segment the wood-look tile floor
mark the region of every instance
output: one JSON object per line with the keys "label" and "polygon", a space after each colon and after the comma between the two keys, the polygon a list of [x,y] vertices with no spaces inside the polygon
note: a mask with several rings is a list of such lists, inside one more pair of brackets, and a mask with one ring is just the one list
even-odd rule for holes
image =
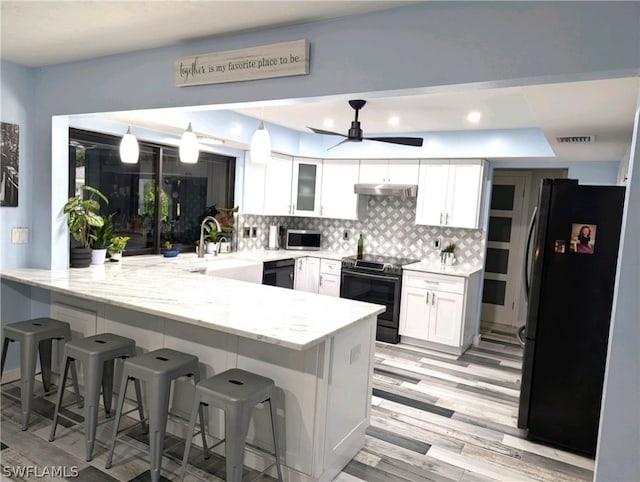
{"label": "wood-look tile floor", "polygon": [[[593,460],[527,441],[516,426],[522,350],[513,335],[495,330],[484,334],[480,344],[458,357],[407,345],[376,344],[371,420],[364,447],[335,480],[341,482],[434,481],[438,482],[535,481],[590,481],[593,477]],[[149,480],[148,458],[122,444],[117,446],[112,469],[105,471],[107,444],[112,428],[111,423],[99,426],[93,462],[84,461],[84,432],[59,425],[55,442],[48,442],[53,408],[53,397],[37,400],[29,430],[23,433],[19,426],[19,405],[3,396],[1,402],[1,433],[0,458],[2,467],[1,480],[43,480],[32,477],[9,477],[5,467],[28,466],[50,467],[62,465],[77,467],[78,476],[68,480],[125,482]],[[214,455],[206,465],[199,463],[192,469],[207,480],[218,481],[224,479],[224,460]],[[178,464],[166,456],[163,460],[163,480],[177,480]],[[133,433],[130,441],[145,449],[145,436]],[[182,449],[179,445],[174,451],[175,455],[181,454]],[[66,480],[64,476],[44,480]],[[12,389],[6,384],[2,392]],[[188,476],[185,480],[194,481],[195,477]],[[247,470],[246,477],[254,475]]]}

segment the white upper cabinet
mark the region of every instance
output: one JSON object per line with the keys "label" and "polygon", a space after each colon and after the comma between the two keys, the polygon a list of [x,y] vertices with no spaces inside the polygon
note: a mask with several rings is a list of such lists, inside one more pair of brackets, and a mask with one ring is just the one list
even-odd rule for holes
{"label": "white upper cabinet", "polygon": [[[292,211],[292,176],[293,162],[292,157],[276,155],[272,155],[271,159],[267,162],[266,166],[264,182],[264,209],[263,214],[268,215],[290,215]],[[247,194],[251,197],[251,192]]]}
{"label": "white upper cabinet", "polygon": [[293,182],[291,192],[292,215],[303,216],[316,217],[320,215],[320,185],[322,177],[322,160],[302,158],[294,158],[293,163]]}
{"label": "white upper cabinet", "polygon": [[481,160],[442,160],[432,161],[421,161],[420,166],[416,215],[416,224],[435,225],[468,228],[479,228],[481,219],[482,195],[485,162]]}
{"label": "white upper cabinet", "polygon": [[320,216],[325,218],[344,219],[358,219],[358,200],[359,196],[354,192],[354,185],[358,182],[359,170],[359,166],[358,161],[350,160],[324,160],[322,168],[321,203]]}
{"label": "white upper cabinet", "polygon": [[360,168],[359,183],[376,183],[411,184],[417,184],[418,180],[419,164],[419,160],[386,160],[370,159],[370,160],[360,160]]}

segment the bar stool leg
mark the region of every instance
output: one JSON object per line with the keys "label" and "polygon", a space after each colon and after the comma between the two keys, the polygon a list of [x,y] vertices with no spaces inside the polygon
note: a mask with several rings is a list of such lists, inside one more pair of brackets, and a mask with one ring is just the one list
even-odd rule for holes
{"label": "bar stool leg", "polygon": [[[152,467],[150,473],[152,482],[160,482],[161,466],[168,414],[171,383],[161,380],[152,380],[147,385],[147,394],[149,418],[150,466]],[[156,399],[152,400],[150,394],[157,395]]]}
{"label": "bar stool leg", "polygon": [[4,340],[3,345],[1,362],[0,369],[0,377],[4,372],[4,370],[7,353],[9,344],[11,341],[10,339],[5,337]]}
{"label": "bar stool leg", "polygon": [[22,343],[21,350],[21,379],[20,383],[21,389],[22,428],[22,431],[27,431],[30,413],[32,404],[33,392],[35,377],[37,352],[31,342],[30,344],[28,339]]}
{"label": "bar stool leg", "polygon": [[96,358],[90,358],[83,362],[83,369],[85,388],[85,400],[84,413],[86,432],[86,461],[92,461],[92,454],[95,442],[95,438],[99,408],[100,388],[102,384],[102,364]]}
{"label": "bar stool leg", "polygon": [[39,354],[40,358],[41,374],[43,384],[45,392],[49,392],[51,388],[51,375],[52,343],[52,339],[47,339],[39,342],[38,347]]}
{"label": "bar stool leg", "polygon": [[[209,460],[209,453],[207,445],[205,430],[205,416],[204,407],[201,403],[199,406],[200,425],[202,441],[204,452],[204,458]],[[197,385],[200,380],[199,372],[198,374],[197,370],[192,376],[194,383],[194,399],[198,399],[197,392]]]}
{"label": "bar stool leg", "polygon": [[[186,474],[191,446],[191,443],[195,429],[196,418],[198,413],[202,414],[202,405],[198,396],[198,392],[195,393],[193,406],[191,412],[189,424],[185,440],[185,450],[183,455],[182,464],[180,472],[180,476],[178,480],[183,481]],[[208,451],[204,453],[208,458]],[[202,417],[201,422],[202,424]]]}
{"label": "bar stool leg", "polygon": [[142,433],[147,434],[148,432],[148,426],[145,421],[143,405],[142,400],[142,392],[140,380],[134,378],[134,386],[136,394],[136,398],[138,405],[139,418],[141,423]]}
{"label": "bar stool leg", "polygon": [[113,393],[114,364],[115,360],[112,359],[104,362],[102,373],[102,388],[103,400],[106,417],[108,418],[111,416],[111,412]]}
{"label": "bar stool leg", "polygon": [[[123,371],[120,388],[121,392],[119,397],[114,424],[113,435],[111,441],[111,445],[108,456],[105,466],[106,469],[110,469],[112,465],[112,460],[116,442],[120,420],[126,395],[127,386],[129,381],[129,377],[127,375],[125,371]],[[137,403],[141,404],[141,399],[139,398]]]}
{"label": "bar stool leg", "polygon": [[243,407],[227,406],[225,410],[226,466],[226,480],[233,481],[238,481],[242,480],[244,460],[244,453],[249,424],[249,411],[247,407]]}
{"label": "bar stool leg", "polygon": [[64,392],[70,364],[74,362],[72,358],[66,357],[65,360],[65,364],[62,377],[58,388],[58,395],[55,409],[53,419],[51,430],[49,438],[49,442],[53,442],[55,438],[55,433],[56,431],[60,407],[62,403]]}
{"label": "bar stool leg", "polygon": [[76,363],[72,359],[73,363],[70,366],[72,381],[77,400],[77,404],[78,408],[83,408],[84,402],[80,394],[78,379]]}
{"label": "bar stool leg", "polygon": [[280,461],[280,453],[277,432],[277,424],[276,420],[277,418],[277,414],[276,409],[271,398],[267,399],[269,404],[273,437],[276,468],[277,468],[278,480],[281,482],[283,481],[281,470]]}

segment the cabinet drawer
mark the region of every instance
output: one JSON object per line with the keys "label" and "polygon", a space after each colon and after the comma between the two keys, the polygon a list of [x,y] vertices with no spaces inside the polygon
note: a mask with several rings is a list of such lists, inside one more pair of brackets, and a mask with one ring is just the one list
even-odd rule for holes
{"label": "cabinet drawer", "polygon": [[320,272],[324,274],[340,275],[341,269],[341,261],[326,259],[321,259],[320,268]]}
{"label": "cabinet drawer", "polygon": [[464,279],[459,277],[445,275],[423,274],[412,272],[405,272],[403,275],[403,285],[418,288],[422,288],[435,291],[440,291],[453,293],[464,294]]}

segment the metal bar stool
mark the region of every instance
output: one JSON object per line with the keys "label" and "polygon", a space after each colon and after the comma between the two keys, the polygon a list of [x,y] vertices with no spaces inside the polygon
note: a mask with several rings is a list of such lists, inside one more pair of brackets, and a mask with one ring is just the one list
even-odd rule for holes
{"label": "metal bar stool", "polygon": [[[128,381],[132,379],[145,382],[149,429],[150,463],[150,472],[152,482],[160,481],[161,466],[167,422],[169,414],[169,401],[172,382],[181,377],[192,377],[195,385],[199,380],[199,374],[198,357],[166,348],[162,348],[137,357],[125,359],[123,368],[121,388],[116,415],[112,440],[106,466],[107,470],[111,467]],[[206,441],[204,433],[204,411],[200,409],[200,420],[203,445],[206,451]]]}
{"label": "metal bar stool", "polygon": [[[260,403],[269,402],[274,446],[274,452],[275,462],[255,477],[258,478],[274,465],[276,465],[279,482],[283,480],[280,463],[280,456],[277,435],[276,412],[272,399],[275,389],[274,380],[239,369],[230,369],[197,384],[195,397],[185,444],[185,451],[183,456],[180,480],[183,480],[186,474],[192,437],[195,426],[196,414],[206,404],[225,411],[225,438],[209,448],[212,449],[226,441],[226,480],[234,482],[242,479],[246,438],[249,426],[251,410]],[[205,446],[205,455],[209,451]]]}
{"label": "metal bar stool", "polygon": [[[69,323],[44,317],[10,324],[3,326],[4,341],[2,352],[0,375],[4,370],[7,352],[10,342],[15,341],[20,344],[20,398],[22,414],[22,429],[27,431],[32,403],[36,372],[36,364],[38,351],[40,356],[41,374],[45,392],[43,395],[47,395],[53,392],[51,385],[51,373],[52,341],[71,341],[71,331]],[[72,369],[72,377],[79,404],[80,400],[76,369]],[[14,398],[11,394],[3,393],[10,398]]]}
{"label": "metal bar stool", "polygon": [[[96,430],[98,423],[98,413],[101,388],[106,416],[110,418],[113,387],[114,364],[116,359],[125,359],[136,355],[135,341],[131,339],[110,333],[105,333],[65,343],[64,353],[65,363],[63,377],[59,387],[57,401],[49,441],[54,441],[59,416],[73,422],[73,420],[60,413],[64,393],[69,367],[81,362],[83,370],[84,386],[84,419],[86,435],[86,460],[91,462],[95,442]],[[144,417],[142,411],[140,383],[136,379],[135,386],[141,421]]]}

